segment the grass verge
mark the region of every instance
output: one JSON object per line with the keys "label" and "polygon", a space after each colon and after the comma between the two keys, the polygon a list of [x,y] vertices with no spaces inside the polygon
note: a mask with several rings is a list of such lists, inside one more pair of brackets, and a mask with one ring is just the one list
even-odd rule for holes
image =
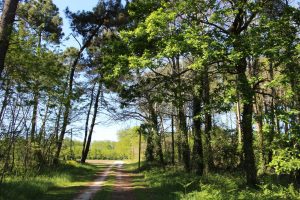
{"label": "grass verge", "polygon": [[[133,176],[132,183],[135,186],[133,191],[136,199],[143,200],[149,200],[153,199],[160,200],[197,200],[201,199],[206,200],[235,200],[239,199],[252,200],[280,200],[286,199],[295,200],[300,199],[299,187],[298,189],[293,185],[282,185],[277,183],[271,179],[265,179],[263,184],[259,185],[259,189],[248,188],[245,183],[244,176],[238,172],[234,173],[219,173],[211,174],[201,177],[197,176],[194,174],[188,174],[181,170],[173,167],[169,167],[164,170],[157,168],[143,170],[139,175]],[[132,169],[136,164],[130,164],[127,169]]]}
{"label": "grass verge", "polygon": [[15,200],[51,200],[49,199],[61,200],[72,199],[80,190],[84,188],[86,184],[92,181],[96,177],[97,172],[102,171],[107,168],[108,164],[81,164],[74,161],[69,161],[55,168],[45,170],[39,174],[34,176],[22,177],[10,177],[6,178],[5,182],[0,186],[0,200],[14,199]]}

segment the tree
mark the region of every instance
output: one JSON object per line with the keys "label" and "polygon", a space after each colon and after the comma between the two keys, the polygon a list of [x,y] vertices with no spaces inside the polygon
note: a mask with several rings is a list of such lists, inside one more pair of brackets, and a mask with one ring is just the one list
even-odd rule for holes
{"label": "tree", "polygon": [[0,25],[0,78],[1,78],[3,70],[4,70],[5,59],[6,55],[9,45],[10,36],[12,32],[14,19],[15,19],[16,12],[19,1],[20,0],[5,0],[3,11],[1,16]]}

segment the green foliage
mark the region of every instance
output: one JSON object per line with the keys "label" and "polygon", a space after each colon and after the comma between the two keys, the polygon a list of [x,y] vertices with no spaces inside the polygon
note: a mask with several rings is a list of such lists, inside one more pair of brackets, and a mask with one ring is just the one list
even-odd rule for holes
{"label": "green foliage", "polygon": [[[300,191],[292,184],[284,186],[276,184],[270,179],[266,182],[260,185],[258,189],[248,188],[245,181],[238,172],[232,173],[220,173],[208,174],[202,177],[193,176],[192,174],[188,175],[181,171],[170,168],[168,170],[164,171],[157,169],[148,170],[143,172],[144,179],[138,178],[133,180],[133,185],[138,184],[141,182],[145,182],[147,186],[147,189],[142,189],[135,188],[134,192],[139,199],[171,199],[198,200],[198,199],[225,200],[245,199],[246,200],[258,200],[262,199],[266,200],[287,199],[299,199]],[[183,189],[185,186],[187,190],[186,195]]]}
{"label": "green foliage", "polygon": [[[88,159],[113,160],[138,160],[138,145],[139,139],[138,130],[137,126],[132,128],[125,129],[118,132],[118,142],[112,141],[93,141],[88,155]],[[83,142],[76,140],[71,142],[70,138],[66,138],[63,146],[61,155],[65,160],[74,159],[80,159],[82,150]],[[144,151],[144,138],[142,138],[142,152]],[[143,153],[141,155],[143,159]]]}
{"label": "green foliage", "polygon": [[280,149],[274,150],[273,157],[272,161],[269,164],[269,166],[274,168],[277,175],[278,174],[293,174],[298,171],[300,170],[300,154],[298,149],[292,148],[287,148],[283,149]]}
{"label": "green foliage", "polygon": [[212,134],[211,142],[212,150],[214,153],[214,162],[216,167],[222,169],[232,169],[237,167],[239,159],[238,145],[237,142],[236,134],[231,130],[225,130],[219,127],[214,127]]}
{"label": "green foliage", "polygon": [[20,4],[18,12],[19,16],[28,23],[37,35],[39,37],[43,37],[43,39],[48,40],[52,42],[59,43],[60,38],[63,36],[62,29],[62,19],[59,15],[59,11],[55,4],[53,4],[52,0],[31,0],[21,5]]}

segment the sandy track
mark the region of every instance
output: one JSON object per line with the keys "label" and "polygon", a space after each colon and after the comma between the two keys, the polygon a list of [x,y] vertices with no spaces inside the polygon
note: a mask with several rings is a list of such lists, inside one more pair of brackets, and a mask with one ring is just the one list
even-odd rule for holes
{"label": "sandy track", "polygon": [[132,192],[133,188],[131,182],[132,176],[131,174],[123,170],[123,162],[119,162],[115,164],[117,164],[116,175],[116,182],[114,185],[114,189],[112,195],[112,199],[115,200],[134,200],[133,191]]}
{"label": "sandy track", "polygon": [[95,164],[110,164],[108,168],[103,172],[98,175],[96,179],[87,186],[88,188],[83,191],[77,196],[72,200],[91,200],[94,196],[101,188],[101,187],[108,175],[114,165],[118,164],[118,161],[104,161],[98,160],[100,161],[87,161],[88,163]]}

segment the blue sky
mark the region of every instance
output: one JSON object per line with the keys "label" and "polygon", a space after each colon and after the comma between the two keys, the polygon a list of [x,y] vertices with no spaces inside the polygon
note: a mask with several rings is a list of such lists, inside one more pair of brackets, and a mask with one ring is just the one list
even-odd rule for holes
{"label": "blue sky", "polygon": [[[96,6],[98,2],[98,0],[57,0],[53,0],[53,3],[59,8],[61,17],[63,17],[63,30],[65,34],[65,38],[66,37],[71,33],[69,21],[65,16],[64,10],[65,10],[67,6],[71,11],[75,12],[81,10],[92,10],[92,8]],[[63,44],[67,47],[71,46],[78,47],[78,45],[76,41],[71,37],[70,38],[68,41],[63,41]]]}
{"label": "blue sky", "polygon": [[[66,37],[71,33],[70,26],[68,19],[65,18],[64,10],[68,7],[69,7],[70,11],[77,12],[75,11],[84,10],[92,10],[92,8],[96,6],[99,0],[53,0],[53,3],[56,4],[60,11],[61,17],[63,17],[63,30],[65,34],[65,38]],[[122,129],[123,129],[137,125],[137,122],[133,121],[129,121],[125,122],[119,122],[121,123],[112,122],[109,124],[103,125],[96,125],[94,129],[93,138],[91,139],[96,140],[111,140],[116,141],[117,139],[117,132]],[[64,44],[66,48],[67,47],[71,46],[78,47],[78,45],[76,41],[71,37],[68,41],[63,41],[63,46]],[[101,115],[97,118],[101,118],[101,119],[105,118],[105,116]]]}

